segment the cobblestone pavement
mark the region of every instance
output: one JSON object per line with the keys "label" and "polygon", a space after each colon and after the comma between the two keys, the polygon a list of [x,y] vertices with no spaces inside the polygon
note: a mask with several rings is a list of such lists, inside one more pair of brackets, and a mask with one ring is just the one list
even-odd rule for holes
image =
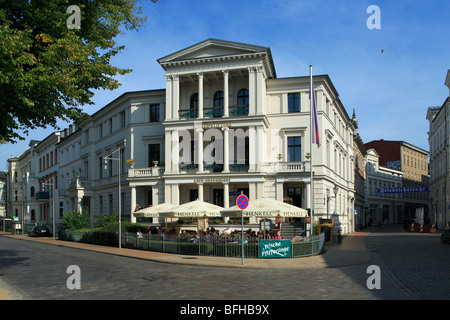
{"label": "cobblestone pavement", "polygon": [[435,234],[427,233],[414,233],[404,232],[399,226],[391,226],[380,229],[374,229],[365,239],[366,246],[376,259],[382,260],[386,273],[390,274],[402,288],[416,299],[434,300],[450,299],[450,274],[449,270],[450,262],[450,244],[445,244],[440,242],[440,233]]}
{"label": "cobblestone pavement", "polygon": [[[319,257],[277,260],[279,264],[298,263],[294,268],[229,268],[214,266],[183,265],[176,263],[164,263],[96,252],[0,236],[0,279],[17,289],[17,293],[24,293],[23,299],[78,299],[127,300],[131,299],[200,300],[280,300],[313,299],[378,300],[448,298],[448,288],[435,279],[432,288],[426,283],[434,274],[422,275],[422,269],[427,268],[440,269],[439,276],[448,284],[448,276],[443,274],[445,265],[437,266],[449,257],[450,245],[440,244],[438,235],[414,235],[403,232],[397,229],[370,232],[364,239],[368,250],[346,245],[348,239],[357,239],[351,236],[345,238],[343,247],[330,246],[328,252]],[[81,290],[69,290],[65,284],[69,276],[66,272],[69,265],[78,265],[81,271]],[[366,269],[371,265],[379,265],[381,270],[381,289],[368,290],[366,283],[369,276]],[[421,261],[414,259],[409,253],[422,252]],[[196,261],[196,257],[177,257],[187,262]],[[249,265],[256,261],[248,259]],[[415,280],[409,282],[411,275]],[[426,250],[421,249],[422,244]],[[432,262],[426,263],[430,258]]]}

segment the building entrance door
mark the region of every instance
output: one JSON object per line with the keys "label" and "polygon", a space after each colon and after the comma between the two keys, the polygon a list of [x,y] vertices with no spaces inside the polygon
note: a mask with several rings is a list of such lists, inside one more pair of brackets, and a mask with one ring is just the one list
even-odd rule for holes
{"label": "building entrance door", "polygon": [[[301,208],[302,206],[302,188],[298,187],[288,187],[287,190],[287,197],[288,197],[292,199],[292,203],[291,204],[293,205]],[[291,222],[301,221],[301,218],[291,218]]]}

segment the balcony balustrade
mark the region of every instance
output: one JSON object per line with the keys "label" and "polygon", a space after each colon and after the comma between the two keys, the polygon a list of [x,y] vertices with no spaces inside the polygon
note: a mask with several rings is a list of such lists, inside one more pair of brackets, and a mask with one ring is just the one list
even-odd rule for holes
{"label": "balcony balustrade", "polygon": [[[235,105],[233,106],[229,106],[229,117],[239,117],[244,116],[249,114],[249,105]],[[218,118],[223,117],[224,113],[224,107],[208,107],[203,109],[203,118]],[[192,119],[197,119],[199,116],[198,109],[182,109],[178,111],[179,119],[185,120]]]}
{"label": "balcony balustrade", "polygon": [[[304,161],[302,162],[268,162],[261,164],[260,168],[255,172],[266,173],[308,173],[310,169],[310,161]],[[128,178],[162,177],[165,172],[165,167],[148,167],[146,168],[132,168],[128,170]],[[196,174],[198,171],[198,165],[194,164],[187,164],[181,163],[179,166],[178,174],[182,175],[187,174]],[[230,164],[229,169],[230,173],[237,173],[242,174],[249,173],[249,164]],[[207,174],[210,173],[219,173],[223,171],[223,164],[218,164],[215,163],[211,164],[205,164],[204,167],[203,173]],[[254,171],[250,172],[254,174]]]}

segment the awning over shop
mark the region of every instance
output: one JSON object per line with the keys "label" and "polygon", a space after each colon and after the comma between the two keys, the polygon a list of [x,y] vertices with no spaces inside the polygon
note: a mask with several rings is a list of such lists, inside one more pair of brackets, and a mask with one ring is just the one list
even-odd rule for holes
{"label": "awning over shop", "polygon": [[178,206],[176,205],[175,205],[167,203],[163,203],[154,206],[145,208],[135,212],[132,214],[136,217],[145,217],[156,218],[160,217],[160,212],[170,210]]}
{"label": "awning over shop", "polygon": [[[248,206],[243,212],[243,217],[258,217],[262,218],[281,217],[308,217],[308,211],[302,208],[297,207],[274,199],[266,198],[261,198],[254,201],[250,201]],[[223,217],[241,217],[241,210],[236,205],[228,209],[223,209],[221,212]]]}
{"label": "awning over shop", "polygon": [[216,205],[198,200],[194,200],[196,201],[189,202],[168,210],[162,211],[160,213],[160,217],[171,218],[196,217],[198,218],[207,217],[221,217],[221,212],[224,208]]}

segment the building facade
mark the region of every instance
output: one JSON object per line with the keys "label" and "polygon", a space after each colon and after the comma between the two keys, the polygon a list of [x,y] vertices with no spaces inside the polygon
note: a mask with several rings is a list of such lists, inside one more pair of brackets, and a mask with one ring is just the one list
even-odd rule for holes
{"label": "building facade", "polygon": [[[161,193],[160,183],[164,186],[164,202],[179,204],[198,199],[228,208],[236,201],[229,193],[235,191],[242,191],[249,196],[250,201],[264,197],[290,201],[295,205],[306,209],[311,207],[309,193],[314,192],[315,217],[325,217],[329,210],[344,233],[352,232],[354,223],[353,139],[356,129],[339,99],[337,92],[328,76],[315,76],[314,79],[322,146],[313,150],[314,189],[311,188],[310,138],[309,77],[277,78],[269,48],[214,39],[210,39],[157,60],[166,72],[165,107],[164,111],[163,136],[159,143],[165,149],[159,151],[159,157],[164,156],[163,181],[151,167],[141,168],[136,157],[136,168],[131,170],[128,179],[131,189],[132,208],[135,191],[136,200],[152,186],[152,193]],[[329,207],[323,197],[336,186],[339,190],[335,200]],[[149,155],[158,153],[149,149]]]}
{"label": "building facade", "polygon": [[[365,148],[362,140],[359,134],[356,134],[354,137],[353,145],[355,161],[354,172],[355,200],[355,205],[354,212],[356,223],[356,227],[363,228],[367,226],[366,219],[367,214],[368,210],[366,200],[366,160],[367,152]],[[357,127],[357,122],[356,117],[354,113],[352,118]]]}
{"label": "building facade", "polygon": [[39,184],[37,176],[36,163],[35,148],[41,141],[31,140],[29,147],[22,155],[8,158],[8,168],[6,175],[8,190],[8,218],[17,217],[23,226],[25,233],[36,223],[40,223],[44,224],[48,222],[41,214],[40,208],[39,191]]}
{"label": "building facade", "polygon": [[[450,148],[449,144],[450,138],[450,93],[441,107],[432,107],[428,108],[426,119],[429,121],[429,128],[428,137],[430,149],[430,203],[431,209],[430,216],[431,220],[436,224],[438,228],[445,228],[450,220]],[[445,85],[450,89],[450,70],[448,70]]]}
{"label": "building facade", "polygon": [[368,226],[375,224],[397,224],[403,222],[404,212],[404,205],[403,198],[401,193],[396,193],[382,192],[387,188],[402,188],[402,178],[404,174],[402,171],[384,167],[380,165],[379,161],[380,157],[375,149],[368,149],[366,156],[366,203],[367,211],[362,217],[362,224]]}
{"label": "building facade", "polygon": [[[243,191],[251,201],[264,197],[285,201],[306,209],[311,208],[310,193],[314,194],[314,219],[331,217],[344,234],[355,230],[355,165],[354,140],[357,135],[356,122],[349,117],[328,74],[313,76],[314,80],[321,145],[310,148],[310,76],[277,78],[270,48],[214,39],[209,39],[157,60],[165,71],[166,88],[125,93],[92,115],[81,129],[57,136],[55,151],[47,143],[39,145],[36,150],[39,161],[39,183],[48,182],[58,188],[57,210],[87,208],[93,223],[98,216],[120,213],[132,221],[136,221],[132,213],[136,208],[163,203],[181,204],[198,199],[227,208],[233,206],[236,200],[230,193]],[[54,170],[54,164],[59,164],[59,170]],[[149,222],[162,223],[156,218]],[[313,185],[311,181],[311,169],[313,173]],[[250,222],[259,222],[252,218]]]}
{"label": "building facade", "polygon": [[381,140],[372,141],[364,144],[366,149],[374,148],[379,156],[380,166],[403,172],[402,183],[402,187],[425,187],[423,192],[407,192],[403,193],[402,197],[404,204],[404,214],[403,219],[414,218],[416,213],[416,208],[425,208],[425,212],[429,212],[429,192],[425,189],[429,187],[429,173],[428,158],[429,152],[411,144],[405,141],[390,141],[381,139]]}
{"label": "building facade", "polygon": [[57,190],[59,199],[58,208],[58,214],[61,215],[65,212],[72,210],[80,211],[83,206],[81,199],[75,196],[74,194],[70,195],[69,190],[76,189],[77,182],[84,180],[84,172],[81,159],[81,130],[74,125],[73,125],[60,132],[60,142],[56,144],[56,151],[58,154],[59,159],[58,180],[58,188]]}

